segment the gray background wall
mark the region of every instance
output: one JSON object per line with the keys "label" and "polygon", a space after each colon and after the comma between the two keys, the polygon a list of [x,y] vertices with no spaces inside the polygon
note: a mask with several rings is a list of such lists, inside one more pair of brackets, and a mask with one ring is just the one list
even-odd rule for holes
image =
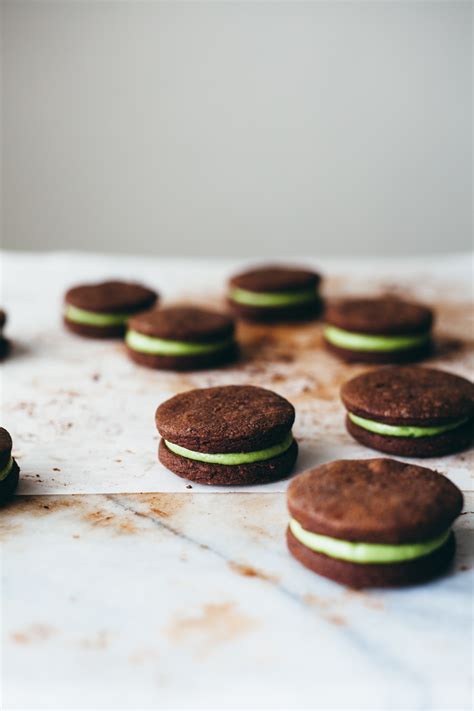
{"label": "gray background wall", "polygon": [[472,233],[472,4],[468,2],[138,2],[54,2],[7,0],[1,7],[3,181],[2,246],[23,249],[80,249],[186,255],[341,254],[407,254],[468,249]]}

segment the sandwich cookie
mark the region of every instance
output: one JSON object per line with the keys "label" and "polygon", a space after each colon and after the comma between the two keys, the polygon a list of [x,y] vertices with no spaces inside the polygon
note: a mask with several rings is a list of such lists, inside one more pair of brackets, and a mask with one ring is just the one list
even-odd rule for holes
{"label": "sandwich cookie", "polygon": [[234,320],[229,316],[199,308],[175,306],[146,312],[131,319],[128,323],[128,328],[125,339],[128,353],[132,360],[142,365],[157,369],[188,370],[214,367],[228,363],[236,358],[238,349],[234,336]]}
{"label": "sandwich cookie", "polygon": [[328,349],[344,360],[349,362],[390,363],[412,362],[427,356],[432,349],[431,332],[433,317],[432,311],[423,305],[407,302],[393,298],[368,298],[346,299],[328,305],[325,316],[324,337]]}
{"label": "sandwich cookie", "polygon": [[8,355],[10,348],[10,343],[8,339],[3,335],[3,330],[7,320],[7,316],[4,310],[0,309],[0,360],[2,360]]}
{"label": "sandwich cookie", "polygon": [[287,532],[287,544],[292,555],[308,568],[319,574],[353,588],[401,586],[421,582],[437,576],[447,569],[454,555],[455,541],[451,528],[453,522],[462,510],[463,498],[459,489],[444,476],[427,468],[406,464],[390,459],[371,459],[367,460],[339,460],[309,470],[294,478],[289,486],[287,496],[290,520]]}
{"label": "sandwich cookie", "polygon": [[12,446],[12,440],[8,431],[0,427],[0,504],[5,503],[12,495],[18,486],[20,469],[17,463],[11,454]]}
{"label": "sandwich cookie", "polygon": [[410,366],[400,367],[392,366],[364,373],[345,383],[341,390],[341,398],[347,410],[346,425],[348,432],[357,440],[367,447],[389,453],[407,457],[429,457],[445,455],[465,448],[472,442],[474,407],[474,385],[465,378],[439,370]]}
{"label": "sandwich cookie", "polygon": [[289,267],[277,266],[266,266],[236,275],[230,280],[228,294],[228,301],[234,313],[239,317],[247,320],[261,322],[283,322],[310,319],[318,316],[322,308],[322,301],[317,290],[321,280],[319,274],[311,271]]}
{"label": "sandwich cookie", "polygon": [[154,306],[158,298],[157,293],[139,284],[117,281],[109,281],[92,285],[80,285],[68,290],[65,296],[64,317],[64,323],[69,330],[79,335],[94,338],[112,338],[121,337],[124,333],[127,320],[131,317]]}
{"label": "sandwich cookie", "polygon": [[291,431],[295,416],[294,408],[287,400],[273,392],[262,388],[246,385],[226,386],[192,390],[175,396],[159,406],[156,413],[156,426],[162,438],[159,447],[159,458],[163,465],[179,476],[203,484],[222,486],[263,484],[283,478],[290,473],[296,460],[298,448]]}

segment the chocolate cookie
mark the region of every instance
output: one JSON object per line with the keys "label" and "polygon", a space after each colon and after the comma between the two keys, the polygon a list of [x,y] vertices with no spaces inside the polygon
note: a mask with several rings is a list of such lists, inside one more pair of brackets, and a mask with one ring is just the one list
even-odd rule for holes
{"label": "chocolate cookie", "polygon": [[347,362],[392,363],[414,362],[428,355],[432,349],[431,330],[434,316],[430,309],[420,304],[407,302],[391,297],[379,298],[359,298],[345,299],[328,305],[325,316],[324,337],[327,348]]}
{"label": "chocolate cookie", "polygon": [[341,398],[347,410],[346,426],[352,436],[366,446],[388,453],[409,457],[441,456],[466,448],[473,441],[474,385],[465,378],[439,370],[406,366],[408,367],[387,367],[362,374],[345,383],[341,390]]}
{"label": "chocolate cookie", "polygon": [[284,398],[269,390],[252,386],[233,385],[193,390],[179,394],[159,406],[156,413],[156,426],[162,438],[159,451],[159,459],[170,470],[182,477],[205,484],[218,485],[244,485],[264,483],[282,478],[289,474],[297,458],[297,445],[291,433],[295,415],[293,406]]}
{"label": "chocolate cookie", "polygon": [[8,339],[3,335],[3,330],[7,320],[6,312],[0,308],[0,360],[2,360],[8,355],[10,348],[10,343]]}
{"label": "chocolate cookie", "polygon": [[192,307],[176,306],[146,312],[131,319],[128,323],[128,328],[125,339],[128,353],[135,362],[153,368],[183,371],[214,367],[228,363],[236,358],[238,350],[234,335],[234,321],[230,316],[199,308]]}
{"label": "chocolate cookie", "polygon": [[20,470],[16,461],[11,455],[12,445],[12,440],[8,431],[0,427],[0,504],[5,503],[12,495],[18,486]]}
{"label": "chocolate cookie", "polygon": [[320,574],[354,588],[398,586],[420,582],[436,576],[446,570],[454,555],[455,545],[451,525],[462,510],[463,498],[458,488],[444,476],[427,468],[406,464],[390,459],[339,460],[314,468],[298,476],[290,483],[287,494],[290,522],[287,532],[287,541],[290,552],[307,567]]}
{"label": "chocolate cookie", "polygon": [[322,301],[317,290],[322,278],[316,272],[290,267],[268,265],[236,275],[229,281],[228,301],[233,311],[237,316],[246,320],[269,323],[311,319],[319,315],[322,308]]}
{"label": "chocolate cookie", "polygon": [[112,338],[121,337],[124,333],[127,320],[131,317],[154,306],[158,298],[157,293],[139,284],[116,281],[110,281],[92,285],[81,285],[70,289],[65,296],[64,323],[70,331],[83,336],[95,338]]}

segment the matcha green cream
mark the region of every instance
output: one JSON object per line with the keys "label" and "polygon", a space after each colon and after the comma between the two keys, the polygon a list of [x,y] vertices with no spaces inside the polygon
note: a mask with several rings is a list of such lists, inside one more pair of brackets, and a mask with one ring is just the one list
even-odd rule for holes
{"label": "matcha green cream", "polygon": [[417,438],[429,436],[434,436],[455,429],[468,421],[466,418],[441,426],[437,426],[425,427],[413,426],[391,425],[364,418],[348,412],[348,418],[358,426],[369,431],[379,434],[387,436],[404,437]]}
{"label": "matcha green cream", "polygon": [[211,343],[197,343],[177,341],[152,337],[145,335],[133,330],[129,330],[126,335],[125,342],[132,350],[151,355],[186,356],[200,355],[210,353],[224,349],[232,344],[233,339],[229,338]]}
{"label": "matcha green cream", "polygon": [[387,352],[407,349],[419,346],[427,342],[430,337],[429,333],[414,335],[385,336],[381,335],[371,335],[346,331],[331,325],[324,326],[324,335],[327,341],[338,347],[350,350],[359,351],[380,351]]}
{"label": "matcha green cream", "polygon": [[429,554],[442,546],[447,540],[450,534],[450,529],[434,539],[422,542],[394,545],[346,541],[310,532],[304,529],[293,517],[289,524],[290,530],[298,541],[311,550],[338,559],[363,564],[390,564],[412,560]]}
{"label": "matcha green cream", "polygon": [[257,307],[281,307],[301,304],[316,301],[319,297],[315,288],[297,291],[267,292],[255,292],[235,287],[229,290],[229,298],[233,301],[240,304]]}
{"label": "matcha green cream", "polygon": [[101,313],[84,310],[66,303],[64,314],[66,319],[75,323],[100,327],[123,325],[132,314],[118,313]]}
{"label": "matcha green cream", "polygon": [[229,465],[235,465],[248,464],[266,460],[273,458],[283,453],[289,449],[293,442],[293,437],[291,431],[282,442],[266,449],[252,452],[230,453],[206,453],[193,451],[165,440],[166,445],[169,450],[180,456],[197,461],[214,464]]}
{"label": "matcha green cream", "polygon": [[0,481],[6,479],[12,469],[13,465],[13,459],[11,456],[6,466],[2,469],[0,469]]}

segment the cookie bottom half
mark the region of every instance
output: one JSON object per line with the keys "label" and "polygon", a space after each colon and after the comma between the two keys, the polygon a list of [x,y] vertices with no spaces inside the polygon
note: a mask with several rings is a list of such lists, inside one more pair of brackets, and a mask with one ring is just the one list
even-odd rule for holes
{"label": "cookie bottom half", "polygon": [[433,342],[429,341],[420,346],[413,348],[390,351],[359,351],[342,348],[331,343],[327,339],[323,339],[326,349],[344,361],[350,363],[389,364],[401,364],[418,362],[430,356],[433,351]]}
{"label": "cookie bottom half", "polygon": [[447,455],[465,449],[472,443],[474,432],[472,419],[457,428],[437,435],[416,438],[412,437],[401,437],[382,435],[365,429],[357,425],[346,416],[346,429],[355,439],[366,447],[387,453],[405,457],[427,458]]}
{"label": "cookie bottom half", "polygon": [[314,551],[299,542],[288,527],[286,534],[288,549],[295,558],[307,568],[320,575],[352,588],[357,589],[379,587],[398,587],[411,585],[427,581],[439,576],[448,569],[454,557],[455,551],[455,536],[451,534],[444,545],[437,549],[431,554],[408,561],[399,563],[375,564],[361,564],[338,559]]}
{"label": "cookie bottom half", "polygon": [[154,369],[181,371],[187,371],[209,369],[226,365],[237,360],[239,356],[239,350],[237,344],[234,343],[227,347],[221,350],[200,355],[186,356],[157,355],[144,353],[134,350],[127,346],[127,352],[130,358],[139,365]]}
{"label": "cookie bottom half", "polygon": [[213,464],[189,459],[176,454],[170,451],[163,440],[160,441],[158,456],[161,463],[169,470],[181,477],[197,483],[218,486],[244,486],[269,483],[284,478],[290,474],[296,461],[298,450],[296,441],[282,454],[273,458],[248,464],[234,465]]}
{"label": "cookie bottom half", "polygon": [[2,360],[7,357],[10,352],[11,348],[11,344],[9,340],[6,338],[2,336],[0,336],[0,360]]}
{"label": "cookie bottom half", "polygon": [[0,504],[6,503],[11,497],[15,491],[18,485],[19,481],[19,474],[20,470],[17,463],[14,459],[12,468],[10,472],[6,478],[0,481]]}
{"label": "cookie bottom half", "polygon": [[313,302],[282,307],[258,307],[240,304],[229,299],[228,303],[235,316],[246,321],[266,324],[279,323],[288,323],[310,321],[319,317],[323,310],[323,302],[320,298]]}
{"label": "cookie bottom half", "polygon": [[121,338],[124,336],[126,325],[124,324],[105,326],[96,326],[74,322],[66,318],[63,318],[63,322],[67,329],[74,334],[88,338],[99,339],[106,339]]}

